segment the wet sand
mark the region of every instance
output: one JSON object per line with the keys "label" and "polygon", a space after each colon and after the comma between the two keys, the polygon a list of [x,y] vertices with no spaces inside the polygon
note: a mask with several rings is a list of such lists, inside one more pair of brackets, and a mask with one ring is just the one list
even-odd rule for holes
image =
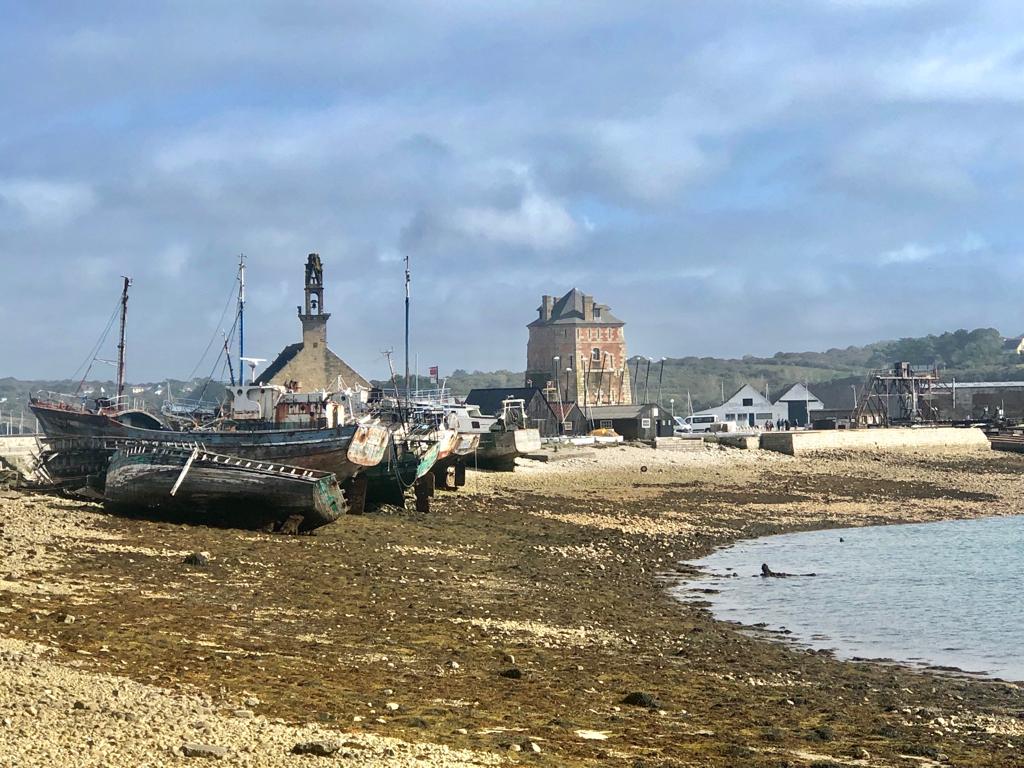
{"label": "wet sand", "polygon": [[[817,528],[1020,513],[1024,457],[998,453],[857,455],[805,458],[718,448],[686,454],[618,446],[556,463],[526,463],[514,474],[471,473],[468,488],[436,497],[430,515],[392,509],[346,519],[311,536],[291,537],[114,517],[91,504],[44,496],[0,498],[0,765],[172,765],[199,762],[180,753],[184,743],[224,747],[223,765],[424,765],[833,766],[1022,765],[1024,696],[1016,684],[958,678],[875,663],[854,663],[760,639],[711,618],[703,607],[672,600],[664,586],[687,574],[679,564],[739,538]],[[291,755],[292,744],[313,739],[333,741],[340,750],[330,758]],[[183,558],[194,550],[211,553],[208,567],[185,566]]]}

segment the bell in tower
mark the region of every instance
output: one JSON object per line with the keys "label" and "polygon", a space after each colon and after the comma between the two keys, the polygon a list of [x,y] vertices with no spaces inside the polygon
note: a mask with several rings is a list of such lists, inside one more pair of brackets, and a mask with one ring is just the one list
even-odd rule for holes
{"label": "bell in tower", "polygon": [[305,315],[307,316],[323,314],[323,269],[319,254],[311,253],[308,257],[305,269]]}

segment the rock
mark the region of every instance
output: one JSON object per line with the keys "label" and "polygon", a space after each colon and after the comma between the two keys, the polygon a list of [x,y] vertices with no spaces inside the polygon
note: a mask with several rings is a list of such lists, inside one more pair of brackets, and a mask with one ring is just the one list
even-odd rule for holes
{"label": "rock", "polygon": [[499,676],[510,679],[515,679],[517,680],[523,678],[523,673],[519,668],[514,667],[498,672]]}
{"label": "rock", "polygon": [[319,740],[320,741],[301,742],[294,745],[291,751],[293,754],[318,756],[325,757],[329,757],[340,751],[340,745],[333,741]]}
{"label": "rock", "polygon": [[644,692],[632,692],[621,700],[621,703],[633,706],[641,707],[653,710],[661,709],[662,707],[660,703],[656,698],[649,694]]}
{"label": "rock", "polygon": [[854,747],[852,751],[852,756],[857,759],[864,760],[870,760],[871,756],[869,751],[862,747]]}
{"label": "rock", "polygon": [[76,700],[73,704],[73,709],[78,710],[91,710],[95,708],[90,704],[81,700]]}
{"label": "rock", "polygon": [[522,750],[529,753],[538,754],[542,751],[540,746],[535,742],[531,741],[527,741],[522,744]]}
{"label": "rock", "polygon": [[62,612],[60,612],[55,614],[55,620],[60,623],[67,624],[73,624],[76,620],[74,615]]}
{"label": "rock", "polygon": [[210,552],[193,552],[185,557],[182,564],[199,567],[207,567],[210,563]]}
{"label": "rock", "polygon": [[184,743],[181,748],[181,752],[183,756],[188,757],[215,759],[219,759],[228,755],[229,751],[226,747],[196,743]]}
{"label": "rock", "polygon": [[253,718],[255,714],[251,711],[246,709],[237,709],[232,711],[233,717],[245,719]]}
{"label": "rock", "polygon": [[387,702],[385,705],[385,709],[392,712],[397,711],[400,707],[399,703],[391,702]]}

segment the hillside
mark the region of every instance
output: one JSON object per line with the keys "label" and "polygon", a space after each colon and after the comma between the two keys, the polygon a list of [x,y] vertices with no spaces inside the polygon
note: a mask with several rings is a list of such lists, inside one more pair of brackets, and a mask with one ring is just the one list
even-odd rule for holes
{"label": "hillside", "polygon": [[[1003,337],[996,329],[987,328],[887,341],[820,352],[781,352],[766,358],[747,356],[737,359],[685,357],[665,359],[663,374],[661,360],[651,362],[639,357],[630,358],[630,369],[638,399],[658,401],[678,414],[687,412],[688,396],[695,410],[713,406],[747,382],[773,397],[795,382],[807,382],[828,407],[842,408],[852,406],[854,386],[859,387],[871,371],[904,360],[920,367],[939,366],[945,379],[956,377],[960,381],[1024,379],[1024,357],[1004,350]],[[42,390],[76,392],[78,381],[23,381],[11,378],[0,378],[0,432],[4,432],[10,418],[16,431],[24,411],[27,428],[32,426],[27,406],[29,394]],[[522,387],[524,373],[506,370],[483,372],[458,369],[446,381],[456,395],[464,396],[475,387]],[[132,385],[148,406],[157,410],[166,398],[168,381]],[[177,398],[197,398],[207,380],[180,381],[171,379],[170,388]],[[88,381],[82,389],[95,393],[114,391],[113,381]],[[207,386],[205,400],[218,401],[223,391],[215,381]],[[432,386],[424,376],[419,379],[421,389]],[[374,382],[390,390],[390,382]]]}
{"label": "hillside", "polygon": [[[667,358],[661,375],[661,361],[651,361],[649,373],[646,359],[630,358],[630,373],[634,378],[634,390],[640,399],[659,401],[668,409],[673,398],[677,414],[686,411],[687,395],[691,398],[695,410],[716,405],[746,382],[763,391],[767,387],[770,397],[779,394],[781,389],[799,381],[817,385],[813,389],[829,407],[849,407],[852,403],[852,385],[860,386],[870,371],[888,366],[897,361],[908,361],[919,367],[938,366],[946,377],[967,381],[987,379],[1000,380],[1024,378],[1020,356],[1003,351],[1003,336],[995,328],[962,330],[937,335],[878,342],[864,346],[830,349],[824,352],[781,352],[766,358],[748,356],[738,359],[703,357]],[[456,370],[447,382],[456,394],[463,395],[475,387],[522,386],[523,374],[508,371],[488,372]]]}
{"label": "hillside", "polygon": [[[115,382],[108,380],[90,380],[83,382],[80,389],[78,380],[23,380],[8,377],[0,379],[0,434],[6,434],[9,424],[12,432],[17,433],[22,424],[26,432],[34,429],[34,420],[28,408],[29,396],[44,392],[72,394],[80,391],[88,397],[112,396],[116,389]],[[198,398],[205,388],[204,400],[219,403],[224,392],[222,384],[203,378],[189,382],[174,380],[127,385],[126,392],[143,403],[148,409],[158,412],[167,397],[168,386],[175,397],[189,399]]]}

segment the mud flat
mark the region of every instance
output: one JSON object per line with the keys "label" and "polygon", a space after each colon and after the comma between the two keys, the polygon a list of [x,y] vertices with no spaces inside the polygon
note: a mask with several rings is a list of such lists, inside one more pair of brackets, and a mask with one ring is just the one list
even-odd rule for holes
{"label": "mud flat", "polygon": [[[273,765],[825,766],[1019,766],[1024,735],[1024,695],[1017,685],[924,673],[880,663],[853,663],[759,639],[712,619],[704,607],[674,601],[664,586],[681,575],[678,564],[735,539],[805,529],[1021,513],[1023,456],[986,452],[864,452],[811,458],[709,447],[686,453],[616,446],[557,463],[526,462],[514,475],[473,473],[464,492],[437,497],[430,516],[395,510],[348,518],[311,536],[287,537],[108,516],[93,505],[42,496],[6,494],[0,505],[0,765],[184,765],[204,762],[193,747],[211,747],[224,764]],[[295,744],[324,741],[338,749],[331,758],[291,754]],[[210,552],[205,567],[184,564],[189,552]]]}

